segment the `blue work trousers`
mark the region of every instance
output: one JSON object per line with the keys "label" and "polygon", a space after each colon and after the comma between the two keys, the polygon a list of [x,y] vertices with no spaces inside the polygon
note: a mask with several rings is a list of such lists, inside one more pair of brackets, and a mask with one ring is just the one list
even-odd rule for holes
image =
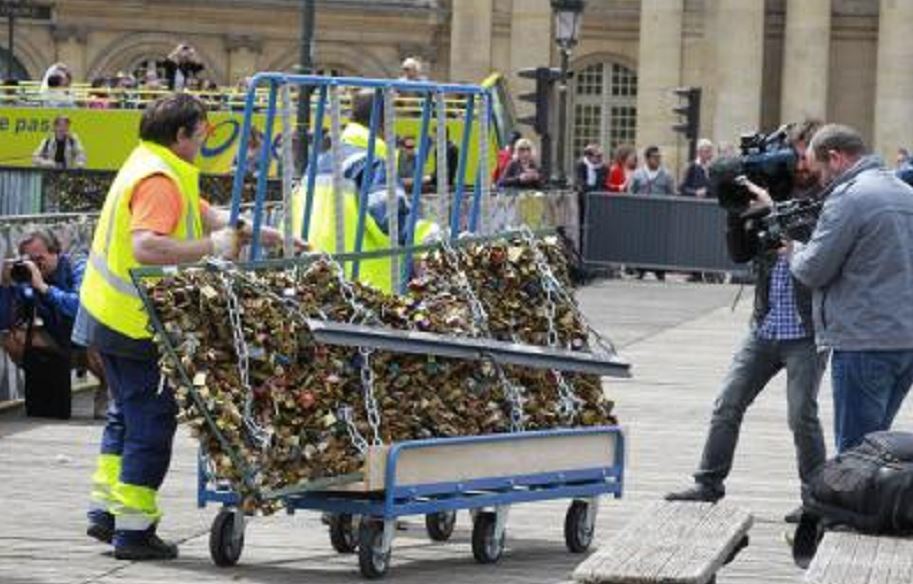
{"label": "blue work trousers", "polygon": [[120,482],[132,485],[142,486],[157,490],[162,483],[169,467],[173,440],[176,429],[177,406],[171,389],[165,385],[159,393],[160,374],[156,360],[138,360],[100,353],[111,395],[101,446],[101,454],[119,454],[122,458]]}
{"label": "blue work trousers", "polygon": [[889,429],[899,409],[913,382],[913,350],[883,351],[844,351],[834,350],[831,363],[834,409],[835,436],[838,453],[859,444],[867,433]]}

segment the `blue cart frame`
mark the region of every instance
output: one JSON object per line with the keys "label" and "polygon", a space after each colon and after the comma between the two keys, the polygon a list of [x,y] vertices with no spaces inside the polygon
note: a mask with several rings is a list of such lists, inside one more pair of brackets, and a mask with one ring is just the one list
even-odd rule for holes
{"label": "blue cart frame", "polygon": [[[474,512],[473,553],[478,561],[485,563],[497,562],[503,550],[506,515],[510,504],[560,499],[572,499],[565,522],[566,545],[573,552],[584,552],[592,541],[598,497],[605,494],[619,498],[623,495],[625,439],[622,430],[616,426],[581,428],[408,441],[392,444],[387,455],[383,492],[312,491],[290,495],[282,499],[290,515],[299,510],[315,510],[332,514],[330,529],[334,547],[341,552],[359,551],[359,563],[363,575],[372,578],[383,576],[388,568],[396,518],[408,515],[425,515],[431,537],[440,541],[450,536],[448,528],[433,530],[430,523],[436,519],[448,521],[452,531],[453,512],[464,509]],[[595,467],[539,473],[497,476],[453,482],[402,484],[397,482],[398,465],[405,452],[454,445],[471,445],[483,448],[494,443],[517,442],[534,439],[607,435],[613,438],[614,452],[607,452],[605,463]],[[243,544],[243,515],[237,507],[240,498],[229,489],[215,485],[201,461],[198,488],[198,505],[203,508],[209,503],[220,503],[224,507],[214,522],[210,542],[214,561],[220,565],[232,565],[238,560]],[[362,518],[356,535],[350,521],[355,515]],[[352,541],[340,547],[339,538],[345,536],[346,530]]]}

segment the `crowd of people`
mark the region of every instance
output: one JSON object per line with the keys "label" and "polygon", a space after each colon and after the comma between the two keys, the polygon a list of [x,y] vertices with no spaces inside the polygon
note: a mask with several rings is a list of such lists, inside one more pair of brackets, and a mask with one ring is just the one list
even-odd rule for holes
{"label": "crowd of people", "polygon": [[[205,77],[205,66],[192,46],[182,43],[161,60],[150,61],[133,72],[119,71],[113,75],[97,77],[89,81],[87,88],[77,91],[72,70],[66,63],[60,62],[52,64],[44,74],[36,95],[29,94],[18,80],[12,79],[4,81],[3,93],[4,101],[7,105],[34,102],[47,107],[64,108],[85,107],[95,109],[137,108],[166,92],[173,91],[222,92],[218,85]],[[238,89],[246,89],[246,79],[241,79]]]}

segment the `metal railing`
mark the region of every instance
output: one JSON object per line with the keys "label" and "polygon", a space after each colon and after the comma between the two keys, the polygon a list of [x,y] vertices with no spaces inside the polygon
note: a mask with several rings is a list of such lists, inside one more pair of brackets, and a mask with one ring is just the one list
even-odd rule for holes
{"label": "metal railing", "polygon": [[[53,169],[0,167],[0,216],[47,213],[67,213],[99,211],[110,186],[117,171],[78,169],[57,170]],[[234,180],[232,175],[205,175],[201,176],[201,195],[215,205],[227,205],[231,199]],[[281,181],[273,179],[267,179],[265,200],[274,201],[281,199]],[[250,176],[242,182],[242,200],[248,202],[253,200],[255,182]]]}

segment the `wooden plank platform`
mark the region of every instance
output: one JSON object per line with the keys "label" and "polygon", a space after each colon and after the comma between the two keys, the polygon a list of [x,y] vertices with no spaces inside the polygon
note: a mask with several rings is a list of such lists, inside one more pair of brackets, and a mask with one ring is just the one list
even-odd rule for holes
{"label": "wooden plank platform", "polygon": [[878,537],[846,532],[827,532],[819,545],[817,552],[805,576],[805,582],[813,584],[910,584],[913,580],[913,538]]}
{"label": "wooden plank platform", "polygon": [[[546,436],[489,442],[453,444],[443,444],[402,451],[397,464],[396,481],[398,485],[430,484],[543,473],[561,472],[610,466],[614,463],[617,441],[615,434],[597,434]],[[371,446],[363,470],[364,480],[328,489],[333,491],[362,492],[383,490],[389,446]]]}
{"label": "wooden plank platform", "polygon": [[712,581],[717,571],[730,560],[733,552],[738,550],[752,523],[752,515],[738,507],[722,502],[718,504],[662,501],[650,504],[618,533],[576,569],[573,576],[576,581],[588,584],[678,583],[703,584]]}

